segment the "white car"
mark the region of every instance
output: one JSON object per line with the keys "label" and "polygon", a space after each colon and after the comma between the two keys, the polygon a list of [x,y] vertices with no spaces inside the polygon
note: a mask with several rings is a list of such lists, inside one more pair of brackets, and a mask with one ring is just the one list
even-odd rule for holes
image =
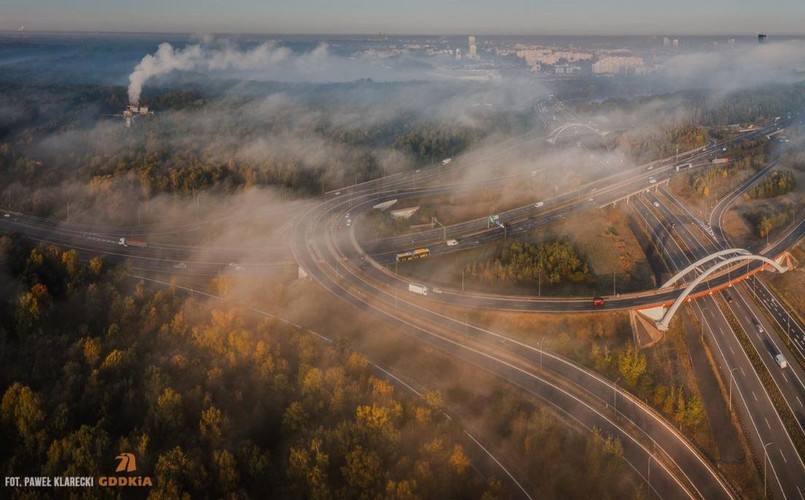
{"label": "white car", "polygon": [[229,267],[234,269],[236,271],[241,271],[245,269],[245,267],[241,265],[234,262],[232,262],[228,264]]}
{"label": "white car", "polygon": [[536,208],[539,208],[543,206],[544,206],[544,202],[541,201],[534,204],[535,209]]}
{"label": "white car", "polygon": [[446,241],[447,246],[456,246],[459,244],[458,240],[454,239],[450,239]]}
{"label": "white car", "polygon": [[180,262],[178,263],[173,265],[172,267],[178,269],[186,269],[187,267],[187,266],[184,262]]}
{"label": "white car", "polygon": [[651,177],[650,179],[649,177],[649,182],[652,184],[654,184],[658,181],[655,178]]}
{"label": "white car", "polygon": [[657,208],[661,207],[660,206],[659,202],[656,201],[652,204]]}

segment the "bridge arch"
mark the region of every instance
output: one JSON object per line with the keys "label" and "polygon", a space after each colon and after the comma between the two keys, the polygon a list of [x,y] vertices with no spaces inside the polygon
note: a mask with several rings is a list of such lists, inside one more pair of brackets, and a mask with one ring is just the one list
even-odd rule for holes
{"label": "bridge arch", "polygon": [[603,133],[594,127],[588,124],[580,123],[570,123],[561,126],[556,129],[552,131],[547,142],[554,143],[562,133],[571,128],[581,127],[589,130],[597,135],[604,137],[607,133]]}
{"label": "bridge arch", "polygon": [[766,257],[755,255],[741,255],[724,260],[708,269],[689,284],[677,298],[661,320],[656,323],[657,328],[663,331],[667,330],[670,322],[677,310],[695,288],[711,274],[724,267],[730,265],[735,262],[757,260],[769,264],[780,273],[786,272],[787,268],[780,265],[776,262]]}
{"label": "bridge arch", "polygon": [[718,251],[691,264],[687,267],[679,272],[663,284],[660,289],[668,288],[672,286],[683,277],[692,271],[698,268],[702,265],[710,261],[718,259],[726,255],[736,254],[737,255],[746,255],[744,256],[753,255],[748,250],[740,249],[730,249]]}

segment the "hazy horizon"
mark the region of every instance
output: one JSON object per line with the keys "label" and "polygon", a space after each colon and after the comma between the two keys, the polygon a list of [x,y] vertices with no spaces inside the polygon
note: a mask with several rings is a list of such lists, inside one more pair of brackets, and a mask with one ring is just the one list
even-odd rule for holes
{"label": "hazy horizon", "polygon": [[721,37],[734,38],[754,38],[759,34],[766,34],[772,42],[777,37],[805,37],[805,30],[798,32],[776,32],[770,31],[736,32],[720,31],[693,33],[685,33],[670,31],[660,31],[648,33],[629,32],[613,33],[579,32],[564,32],[560,33],[545,31],[523,32],[478,32],[464,31],[442,32],[396,32],[392,31],[358,32],[313,32],[291,31],[238,31],[164,30],[104,30],[82,29],[30,29],[25,24],[15,29],[0,29],[0,34],[6,35],[23,34],[77,34],[141,35],[222,36],[285,36],[370,37],[375,38],[379,35],[386,37],[462,37],[470,35],[478,37],[555,37],[559,38],[592,37],[608,38],[639,37],[651,38],[664,37],[695,38]]}

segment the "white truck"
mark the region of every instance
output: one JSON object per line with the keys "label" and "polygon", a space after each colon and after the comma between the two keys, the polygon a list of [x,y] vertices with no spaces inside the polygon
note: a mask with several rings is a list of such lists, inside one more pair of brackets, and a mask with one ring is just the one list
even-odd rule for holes
{"label": "white truck", "polygon": [[427,296],[428,292],[428,288],[425,286],[420,284],[414,283],[409,283],[409,291],[415,293],[425,296]]}

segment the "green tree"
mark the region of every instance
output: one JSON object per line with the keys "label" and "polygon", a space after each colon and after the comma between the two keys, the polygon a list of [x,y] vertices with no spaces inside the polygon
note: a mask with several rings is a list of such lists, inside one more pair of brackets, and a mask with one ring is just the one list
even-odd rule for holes
{"label": "green tree", "polygon": [[28,447],[33,446],[38,439],[37,435],[43,427],[45,415],[42,409],[41,397],[27,386],[19,383],[14,383],[4,393],[0,407],[0,416],[4,424],[16,430],[17,434],[21,437]]}
{"label": "green tree", "polygon": [[619,373],[629,387],[635,387],[640,377],[645,373],[647,366],[647,361],[646,356],[642,353],[630,342],[624,351],[620,354],[618,362]]}

